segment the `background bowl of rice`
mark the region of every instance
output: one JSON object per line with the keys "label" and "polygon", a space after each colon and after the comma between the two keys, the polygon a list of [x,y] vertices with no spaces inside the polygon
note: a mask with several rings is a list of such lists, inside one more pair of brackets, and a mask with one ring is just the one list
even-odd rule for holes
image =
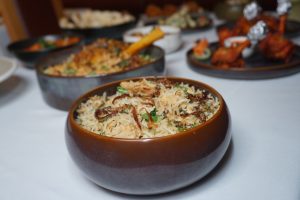
{"label": "background bowl of rice", "polygon": [[44,71],[47,67],[62,63],[64,61],[71,55],[80,51],[84,47],[77,47],[49,54],[49,55],[43,58],[37,63],[36,70],[38,80],[42,95],[46,103],[50,106],[54,108],[67,111],[71,106],[74,100],[89,90],[97,86],[110,82],[126,78],[152,75],[150,76],[160,76],[165,74],[165,56],[164,51],[160,47],[154,46],[149,46],[141,51],[142,53],[146,53],[155,59],[155,60],[147,64],[134,68],[108,74],[99,75],[91,76],[65,76],[49,75],[44,73]]}
{"label": "background bowl of rice", "polygon": [[[198,126],[172,135],[162,137],[142,139],[126,139],[109,137],[93,133],[81,127],[76,121],[77,112],[76,111],[79,105],[90,97],[96,95],[102,95],[105,91],[109,95],[116,93],[116,88],[122,80],[114,82],[101,86],[90,91],[82,96],[74,103],[69,112],[66,125],[65,136],[67,148],[74,162],[79,168],[91,181],[104,188],[121,193],[141,195],[146,195],[163,193],[172,191],[189,185],[199,180],[213,170],[223,157],[230,143],[231,135],[229,131],[230,127],[230,116],[225,102],[221,95],[214,89],[207,85],[200,82],[182,78],[170,77],[166,78],[175,83],[185,83],[193,86],[199,89],[204,89],[208,91],[219,100],[220,106],[217,112],[209,120]],[[145,77],[148,79],[157,79],[157,77]],[[126,80],[138,80],[143,78],[134,78]]]}

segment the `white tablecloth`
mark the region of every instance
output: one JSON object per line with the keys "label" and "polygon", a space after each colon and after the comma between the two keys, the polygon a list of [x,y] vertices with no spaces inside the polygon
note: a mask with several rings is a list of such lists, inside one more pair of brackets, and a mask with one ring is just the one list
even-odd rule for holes
{"label": "white tablecloth", "polygon": [[[237,200],[300,200],[300,73],[287,77],[268,80],[250,81],[220,79],[202,75],[190,70],[185,60],[185,54],[195,40],[201,37],[206,37],[211,41],[216,40],[216,30],[212,29],[205,32],[185,35],[183,48],[179,51],[166,57],[166,65],[169,75],[189,78],[204,82],[216,88],[224,97],[229,107],[232,118],[232,144],[223,162],[205,179],[185,189],[167,194],[143,198],[150,199]],[[0,200],[33,200],[37,199],[50,200],[79,200],[86,199],[93,200],[106,199],[141,199],[143,197],[130,196],[114,193],[101,188],[92,183],[83,176],[71,160],[66,148],[64,138],[64,129],[67,113],[53,109],[46,105],[42,98],[34,71],[20,67],[12,78],[0,84]],[[300,36],[296,41],[300,43]],[[1,41],[5,44],[9,41]],[[1,35],[1,39],[6,38]]]}

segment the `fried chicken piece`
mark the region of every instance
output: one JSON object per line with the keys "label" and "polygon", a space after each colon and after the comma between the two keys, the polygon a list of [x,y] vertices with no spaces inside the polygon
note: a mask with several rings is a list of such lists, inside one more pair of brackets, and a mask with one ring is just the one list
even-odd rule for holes
{"label": "fried chicken piece", "polygon": [[270,34],[261,41],[259,45],[259,48],[266,57],[272,60],[281,60],[287,62],[289,61],[293,53],[294,49],[294,44],[283,36],[282,34],[278,33],[272,34]]}
{"label": "fried chicken piece", "polygon": [[153,4],[149,4],[151,5],[148,5],[145,12],[147,16],[152,17],[157,17],[162,16],[163,13],[161,12],[163,12],[161,8]]}
{"label": "fried chicken piece", "polygon": [[292,56],[295,46],[292,42],[284,37],[285,27],[286,26],[287,14],[284,14],[280,16],[279,20],[279,24],[277,33],[271,33],[260,42],[259,47],[260,51],[268,58],[272,60],[281,60],[285,62],[288,62]]}
{"label": "fried chicken piece", "polygon": [[220,46],[224,46],[224,41],[228,38],[233,36],[233,35],[232,31],[228,28],[223,27],[225,28],[220,28],[217,33],[218,35],[219,40],[219,44]]}
{"label": "fried chicken piece", "polygon": [[162,10],[162,15],[165,16],[171,16],[173,14],[177,11],[177,7],[175,5],[171,4],[168,4],[164,5],[164,6]]}
{"label": "fried chicken piece", "polygon": [[229,68],[233,67],[235,68],[239,68],[244,66],[244,61],[241,56],[242,51],[251,44],[249,40],[246,41],[236,46],[226,47],[219,47],[214,53],[212,57],[211,62],[212,64],[217,66],[221,68]]}
{"label": "fried chicken piece", "polygon": [[196,1],[188,1],[182,5],[186,5],[188,8],[189,12],[193,13],[194,12],[198,12],[201,8]]}

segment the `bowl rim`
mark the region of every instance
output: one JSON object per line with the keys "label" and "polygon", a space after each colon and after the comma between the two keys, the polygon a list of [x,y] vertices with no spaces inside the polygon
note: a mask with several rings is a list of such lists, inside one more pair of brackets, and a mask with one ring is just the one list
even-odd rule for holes
{"label": "bowl rim", "polygon": [[60,28],[62,31],[71,32],[94,31],[100,31],[112,29],[125,27],[128,26],[133,25],[138,23],[137,17],[131,14],[131,15],[135,18],[131,20],[123,23],[110,26],[97,27],[81,28],[75,27],[77,28],[66,28],[60,27]]}
{"label": "bowl rim", "polygon": [[148,25],[146,26],[140,27],[136,27],[127,31],[124,33],[124,37],[128,37],[139,38],[135,36],[131,36],[131,34],[136,32],[137,31],[141,31],[145,30],[150,29],[151,32],[151,28],[158,27],[159,27],[164,31],[164,29],[171,29],[172,31],[169,30],[164,32],[168,33],[170,34],[163,37],[167,37],[171,35],[177,35],[181,33],[181,30],[177,27],[166,25]]}
{"label": "bowl rim", "polygon": [[[223,111],[227,109],[226,104],[221,94],[217,90],[205,83],[191,79],[179,77],[171,76],[141,76],[143,77],[138,77],[118,80],[99,86],[88,91],[79,97],[73,103],[69,110],[67,118],[67,125],[79,130],[80,134],[84,134],[97,140],[102,140],[108,142],[137,142],[141,143],[150,142],[166,141],[171,139],[184,137],[186,135],[191,135],[198,130],[202,129],[202,128],[207,126],[213,122],[217,118],[221,115]],[[74,114],[80,103],[81,103],[97,91],[103,88],[109,88],[113,85],[119,83],[123,81],[136,80],[140,80],[143,79],[168,79],[172,81],[176,81],[191,84],[196,87],[201,86],[208,91],[218,98],[220,105],[219,109],[217,111],[210,119],[203,123],[197,126],[187,130],[183,131],[170,135],[158,137],[137,139],[110,137],[97,134],[91,131],[85,129],[78,124],[74,118]]]}
{"label": "bowl rim", "polygon": [[[48,34],[36,37],[28,38],[19,40],[11,43],[7,45],[8,52],[9,51],[13,53],[32,54],[44,53],[57,51],[61,50],[75,46],[84,42],[85,38],[85,36],[81,34],[68,32],[70,33],[51,34]],[[20,49],[19,48],[15,49],[14,50],[13,46],[24,43],[25,42],[34,43],[40,39],[44,39],[50,37],[60,38],[68,36],[69,37],[78,37],[79,39],[79,41],[75,43],[66,46],[55,48],[45,49],[37,51],[25,51],[24,48]]]}
{"label": "bowl rim", "polygon": [[[42,63],[44,59],[48,58],[51,56],[55,56],[62,53],[62,51],[54,52],[44,57],[40,60],[39,60],[37,64],[35,65],[37,70],[37,74],[45,77],[54,78],[66,79],[73,78],[71,79],[94,78],[109,77],[133,71],[144,68],[148,66],[156,63],[161,61],[161,60],[165,58],[165,54],[164,50],[160,47],[155,45],[151,45],[143,49],[146,49],[150,47],[154,48],[160,51],[160,55],[158,56],[156,60],[153,61],[135,68],[133,68],[125,70],[107,74],[103,74],[92,76],[67,76],[51,75],[43,73],[43,70],[41,70],[45,67],[40,63]],[[71,50],[73,48],[69,48],[64,50],[65,51]],[[75,48],[82,48],[85,46],[78,46]]]}

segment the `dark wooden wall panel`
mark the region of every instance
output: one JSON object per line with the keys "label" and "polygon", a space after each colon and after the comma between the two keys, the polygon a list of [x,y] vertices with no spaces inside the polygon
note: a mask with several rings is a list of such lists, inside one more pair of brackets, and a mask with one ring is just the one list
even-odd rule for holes
{"label": "dark wooden wall panel", "polygon": [[59,33],[60,31],[57,21],[55,12],[51,0],[15,0],[17,6],[28,33],[29,37],[33,37],[47,34],[52,33]]}

